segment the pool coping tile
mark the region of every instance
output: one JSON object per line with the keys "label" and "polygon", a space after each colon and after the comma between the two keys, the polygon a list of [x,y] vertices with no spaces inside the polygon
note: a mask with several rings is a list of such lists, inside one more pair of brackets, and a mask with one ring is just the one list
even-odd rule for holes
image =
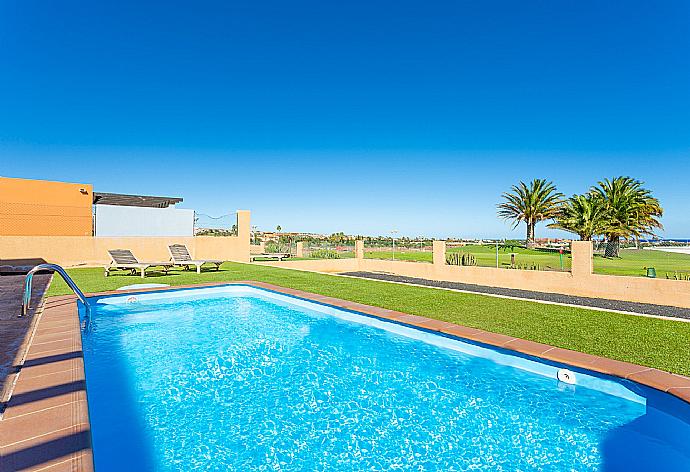
{"label": "pool coping tile", "polygon": [[[5,458],[0,465],[0,470],[93,471],[93,460],[77,300],[74,295],[47,298],[35,316],[37,320],[27,335],[25,355],[15,363],[18,373],[14,390],[0,423],[0,456]],[[248,281],[217,282],[167,287],[91,293],[89,297],[232,285],[248,285],[307,300],[430,331],[434,331],[473,342],[514,351],[523,354],[633,381],[664,392],[690,403],[690,378],[652,368],[601,357],[421,316],[260,282]],[[50,447],[55,443],[60,443],[60,447]]]}

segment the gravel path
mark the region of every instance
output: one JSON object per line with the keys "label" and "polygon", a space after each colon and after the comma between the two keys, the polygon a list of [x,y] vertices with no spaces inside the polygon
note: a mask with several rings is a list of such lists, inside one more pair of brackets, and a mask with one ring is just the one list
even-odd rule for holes
{"label": "gravel path", "polygon": [[504,288],[454,282],[438,281],[419,278],[400,276],[392,274],[359,271],[342,273],[344,275],[372,279],[406,283],[486,294],[507,296],[525,299],[560,303],[642,314],[690,320],[690,309],[670,306],[639,303],[605,299],[591,298],[550,293]]}

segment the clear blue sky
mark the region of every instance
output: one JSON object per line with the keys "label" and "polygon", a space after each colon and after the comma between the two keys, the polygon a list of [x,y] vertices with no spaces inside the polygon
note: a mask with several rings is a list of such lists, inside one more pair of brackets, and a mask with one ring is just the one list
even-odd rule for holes
{"label": "clear blue sky", "polygon": [[[253,210],[254,223],[264,230],[279,224],[286,230],[382,234],[395,228],[408,235],[483,237],[521,235],[495,216],[500,193],[520,179],[552,178],[565,194],[584,191],[599,178],[625,174],[644,180],[663,202],[667,237],[690,237],[690,2],[503,1],[193,2],[42,2],[25,0],[0,2],[0,175],[93,183],[99,191],[183,196],[185,206],[214,216],[241,208]],[[537,236],[552,234],[541,227]]]}

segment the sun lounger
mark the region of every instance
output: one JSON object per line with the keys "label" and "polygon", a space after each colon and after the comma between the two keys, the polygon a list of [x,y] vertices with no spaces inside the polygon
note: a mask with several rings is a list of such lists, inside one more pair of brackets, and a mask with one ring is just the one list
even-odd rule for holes
{"label": "sun lounger", "polygon": [[139,262],[129,249],[117,249],[113,250],[107,250],[111,258],[111,264],[105,267],[105,276],[107,277],[111,270],[119,269],[130,270],[132,275],[140,271],[142,279],[144,278],[147,269],[153,267],[160,267],[165,273],[167,275],[169,268],[173,267],[174,264],[170,262]]}
{"label": "sun lounger", "polygon": [[201,273],[201,266],[204,264],[214,264],[217,271],[224,261],[218,260],[211,260],[207,259],[193,260],[185,244],[174,244],[167,246],[171,257],[171,260],[175,266],[184,266],[188,271],[191,266],[196,266],[197,273]]}
{"label": "sun lounger", "polygon": [[292,255],[289,253],[263,253],[259,254],[252,254],[250,257],[252,262],[258,258],[265,259],[276,259],[279,261],[281,261],[290,257]]}

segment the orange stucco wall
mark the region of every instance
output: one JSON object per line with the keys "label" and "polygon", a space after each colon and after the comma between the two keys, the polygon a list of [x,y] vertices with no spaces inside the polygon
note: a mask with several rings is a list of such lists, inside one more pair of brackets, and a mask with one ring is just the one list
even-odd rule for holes
{"label": "orange stucco wall", "polygon": [[172,236],[162,237],[104,237],[82,236],[22,236],[0,235],[0,265],[29,265],[40,260],[65,266],[95,266],[108,264],[110,260],[107,249],[129,249],[141,262],[160,262],[169,260],[168,244],[185,244],[193,257],[197,259],[213,259],[244,262],[250,262],[250,211],[237,209],[238,235],[225,237],[211,236],[183,237]]}
{"label": "orange stucco wall", "polygon": [[92,184],[69,183],[0,177],[0,236],[92,236]]}

